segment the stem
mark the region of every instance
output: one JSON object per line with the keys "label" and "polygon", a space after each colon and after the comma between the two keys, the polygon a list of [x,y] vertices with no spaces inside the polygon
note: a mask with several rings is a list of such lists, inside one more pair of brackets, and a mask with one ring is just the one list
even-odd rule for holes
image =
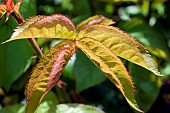
{"label": "stem", "polygon": [[[25,39],[27,40],[29,44],[32,48],[36,56],[40,59],[42,58],[43,54],[38,44],[34,38],[28,38],[30,39]],[[24,22],[25,21],[23,17],[21,15],[18,17],[13,11],[12,16],[14,17],[18,24],[20,24]]]}
{"label": "stem", "polygon": [[42,51],[39,46],[35,39],[31,38],[27,39],[27,40],[32,48],[34,52],[39,59],[42,58],[43,54]]}

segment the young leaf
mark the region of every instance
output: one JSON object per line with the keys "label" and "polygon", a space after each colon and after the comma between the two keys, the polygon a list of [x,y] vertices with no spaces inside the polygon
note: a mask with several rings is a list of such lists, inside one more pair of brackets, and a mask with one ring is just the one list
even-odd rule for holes
{"label": "young leaf", "polygon": [[115,27],[108,26],[102,25],[93,25],[85,28],[79,32],[78,37],[80,39],[84,37],[91,37],[101,42],[109,48],[110,48],[112,52],[113,52],[117,55],[132,62],[149,70],[155,74],[160,76],[161,75],[157,70],[152,60],[152,59],[148,53],[142,45],[137,41],[129,35],[126,33],[125,33],[119,29]]}
{"label": "young leaf", "polygon": [[6,12],[6,6],[4,4],[0,4],[0,20]]}
{"label": "young leaf", "polygon": [[105,45],[97,40],[92,38],[85,37],[83,38],[82,38],[78,41],[76,43],[79,48],[98,66],[105,74],[118,88],[122,93],[126,99],[130,106],[139,111],[142,112],[138,107],[134,98],[134,88],[132,80],[123,64],[119,58],[110,50],[112,49],[105,46]]}
{"label": "young leaf", "polygon": [[48,93],[51,88],[55,85],[63,70],[65,66],[75,51],[75,47],[73,42],[71,41],[63,41],[58,44],[57,44],[47,52],[34,69],[28,84],[26,91],[27,106],[26,113],[34,113],[37,108],[46,94],[47,93]]}
{"label": "young leaf", "polygon": [[45,18],[45,16],[39,16],[41,15],[38,16],[34,16],[28,19],[15,29],[15,31],[12,35],[12,37],[14,37],[18,35],[22,32],[30,25],[39,20],[43,18]]}
{"label": "young leaf", "polygon": [[90,17],[77,25],[76,28],[78,31],[83,28],[90,25],[97,24],[110,25],[116,23],[110,19],[107,18],[101,15],[96,15],[91,17]]}
{"label": "young leaf", "polygon": [[[4,14],[6,13],[7,16],[6,16],[6,22],[8,19],[10,14],[14,12],[15,15],[17,18],[23,18],[19,12],[20,5],[22,3],[23,0],[19,0],[19,2],[16,3],[15,5],[13,0],[3,0],[4,1],[4,4],[1,4],[5,6],[5,9],[6,10]],[[1,16],[3,16],[2,14],[0,14],[0,18],[1,18]],[[1,11],[0,12],[1,13]],[[1,7],[1,6],[0,7]],[[1,10],[1,9],[0,9]]]}
{"label": "young leaf", "polygon": [[[58,38],[71,39],[75,39],[75,27],[73,23],[68,18],[64,16],[59,14],[54,14],[56,15],[46,16],[36,21],[31,24],[29,23],[31,18],[27,20],[24,24],[26,24],[26,27],[23,25],[22,24],[16,28],[15,32],[14,32],[9,41],[18,39],[31,38]],[[38,18],[43,16],[38,16],[40,17],[32,17],[34,18]]]}

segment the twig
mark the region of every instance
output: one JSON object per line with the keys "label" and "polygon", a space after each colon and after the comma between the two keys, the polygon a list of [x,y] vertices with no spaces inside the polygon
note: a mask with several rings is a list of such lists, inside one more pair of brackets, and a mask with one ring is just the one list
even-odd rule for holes
{"label": "twig", "polygon": [[[27,40],[29,44],[32,48],[34,52],[39,59],[42,58],[43,54],[41,49],[40,48],[38,44],[34,38],[31,38],[27,39]],[[25,21],[23,17],[21,15],[20,18],[16,17],[18,16],[14,14],[16,13],[12,13],[13,16],[17,22],[19,24],[23,23]]]}

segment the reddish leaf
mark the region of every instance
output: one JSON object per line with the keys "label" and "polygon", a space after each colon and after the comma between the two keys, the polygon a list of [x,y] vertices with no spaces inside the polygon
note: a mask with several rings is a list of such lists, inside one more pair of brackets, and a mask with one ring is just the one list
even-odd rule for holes
{"label": "reddish leaf", "polygon": [[5,14],[6,13],[7,14],[6,18],[6,22],[8,19],[10,14],[14,12],[14,16],[18,18],[22,19],[24,18],[20,15],[19,11],[20,5],[21,4],[23,0],[18,0],[20,1],[15,4],[14,5],[14,1],[12,0],[4,0],[4,4],[1,5],[4,5],[6,9],[5,13],[4,13],[3,14],[2,16],[1,11],[1,7],[0,10],[0,18]]}
{"label": "reddish leaf", "polygon": [[34,69],[28,84],[26,91],[27,106],[26,113],[34,113],[37,108],[41,102],[44,97],[56,83],[62,72],[65,66],[75,51],[75,47],[73,42],[71,41],[63,41],[58,44],[57,44],[47,52]]}
{"label": "reddish leaf", "polygon": [[[74,40],[75,38],[76,32],[75,27],[71,20],[70,20],[66,17],[60,14],[53,14],[55,15],[47,16],[36,16],[27,20],[27,21],[23,23],[15,29],[15,31],[9,40],[5,41],[7,42],[13,40],[19,39],[32,38],[59,38],[70,39]],[[35,19],[38,19],[36,22]]]}

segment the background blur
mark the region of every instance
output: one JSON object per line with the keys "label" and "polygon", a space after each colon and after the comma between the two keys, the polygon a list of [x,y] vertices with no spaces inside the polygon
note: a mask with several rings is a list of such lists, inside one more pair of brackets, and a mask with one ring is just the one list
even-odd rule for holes
{"label": "background blur", "polygon": [[[20,11],[26,20],[29,16],[38,15],[49,15],[59,13],[65,15],[69,18],[76,24],[89,17],[97,14],[101,14],[117,22],[114,25],[127,32],[135,38],[145,46],[152,56],[156,65],[162,74],[167,75],[163,77],[157,77],[150,72],[140,67],[122,59],[125,65],[133,78],[135,87],[136,87],[135,97],[140,108],[148,113],[170,113],[170,79],[170,57],[170,0],[23,0]],[[57,86],[56,85],[46,97],[40,107],[37,113],[55,113],[55,105],[61,103],[82,103],[94,106],[108,113],[132,113],[134,112],[127,103],[125,99],[120,92],[83,53],[79,50],[71,60],[62,74],[61,79],[65,84],[62,89]],[[0,113],[23,113],[24,110],[25,98],[24,92],[26,83],[31,72],[37,61],[37,59],[31,57],[34,55],[32,50],[25,40],[17,40],[6,44],[0,45]],[[17,25],[14,19],[10,17],[9,21],[5,23],[5,16],[0,22],[0,44],[11,37],[13,30]],[[60,40],[42,39],[37,39],[37,41],[45,53]],[[1,4],[3,0],[0,0]]]}

